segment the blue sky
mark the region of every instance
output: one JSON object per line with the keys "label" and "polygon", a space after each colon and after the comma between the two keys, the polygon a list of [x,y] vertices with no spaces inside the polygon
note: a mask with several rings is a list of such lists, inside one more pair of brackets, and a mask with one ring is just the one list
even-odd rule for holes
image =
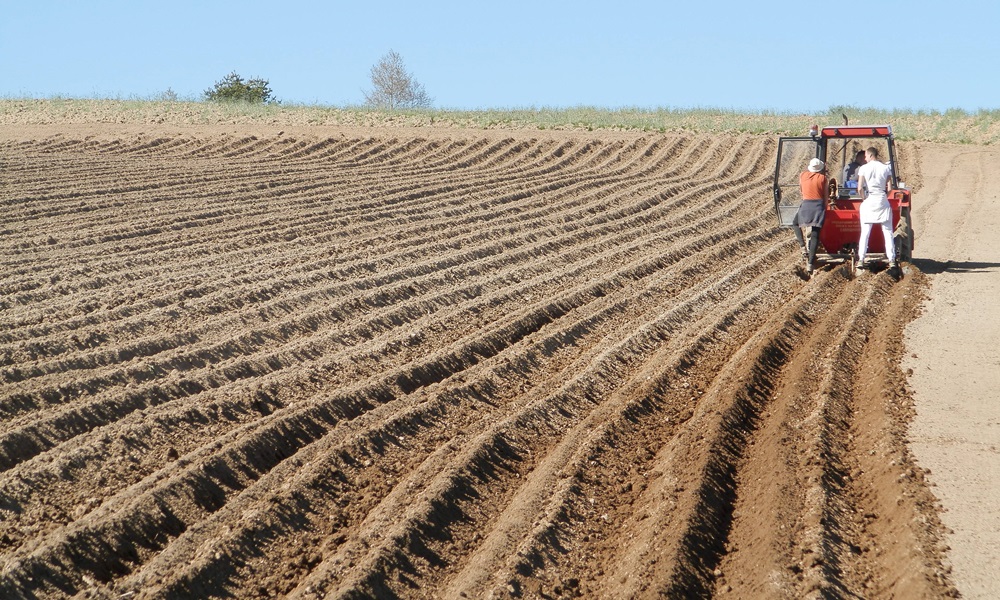
{"label": "blue sky", "polygon": [[1000,108],[1000,2],[981,0],[947,3],[919,0],[827,3],[794,1],[737,2],[701,0],[685,3],[626,0],[557,2],[513,0],[485,3],[465,1],[254,1],[172,0],[168,2],[110,0],[0,0],[0,97],[154,97],[170,88],[183,98],[196,99],[230,72],[267,79],[276,97],[284,102],[341,106],[361,104],[370,85],[370,69],[388,50],[396,51],[439,108],[618,107],[712,108],[809,112],[840,105],[925,110]]}

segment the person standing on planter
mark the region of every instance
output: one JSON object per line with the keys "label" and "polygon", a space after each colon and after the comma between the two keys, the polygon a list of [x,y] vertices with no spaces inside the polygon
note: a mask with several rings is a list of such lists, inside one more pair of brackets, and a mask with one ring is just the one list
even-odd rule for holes
{"label": "person standing on planter", "polygon": [[[828,185],[825,164],[820,158],[812,158],[809,163],[806,170],[800,174],[800,188],[803,199],[792,221],[793,230],[807,265],[807,273],[811,275],[814,269],[815,258],[819,242],[819,234],[825,219],[825,198]],[[806,227],[810,228],[811,232],[807,251],[802,231]]]}
{"label": "person standing on planter", "polygon": [[891,171],[888,165],[879,161],[877,148],[871,147],[865,151],[866,163],[858,168],[858,190],[862,200],[859,211],[860,215],[861,227],[857,269],[864,269],[869,237],[873,226],[877,225],[881,227],[885,245],[886,255],[891,267],[896,267],[896,258],[891,226],[892,212],[888,199],[891,183]]}

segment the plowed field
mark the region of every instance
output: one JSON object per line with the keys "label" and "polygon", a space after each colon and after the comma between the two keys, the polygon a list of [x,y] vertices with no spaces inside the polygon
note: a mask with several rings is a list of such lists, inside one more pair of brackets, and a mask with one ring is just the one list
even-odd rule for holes
{"label": "plowed field", "polygon": [[[775,227],[769,189],[775,149],[772,137],[669,134],[344,130],[326,135],[258,130],[255,135],[196,129],[161,135],[94,128],[92,132],[51,133],[0,142],[0,261],[0,598],[293,597],[825,597],[912,598],[950,595],[935,504],[905,442],[913,401],[900,365],[903,326],[916,315],[925,276],[912,265],[898,281],[886,273],[856,278],[834,267],[806,281],[797,275],[798,248],[789,232]],[[920,147],[903,145],[899,160],[915,171]]]}

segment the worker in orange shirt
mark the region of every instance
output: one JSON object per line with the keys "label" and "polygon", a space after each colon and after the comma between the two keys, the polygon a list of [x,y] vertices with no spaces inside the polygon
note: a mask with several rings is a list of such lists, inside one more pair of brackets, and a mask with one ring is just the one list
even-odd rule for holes
{"label": "worker in orange shirt", "polygon": [[[819,234],[825,220],[825,196],[827,188],[827,179],[825,163],[820,158],[812,158],[809,163],[806,170],[800,174],[800,186],[802,197],[802,201],[792,221],[793,230],[807,265],[807,273],[812,274],[814,269],[815,257],[819,242]],[[802,230],[807,227],[812,229],[807,250]]]}

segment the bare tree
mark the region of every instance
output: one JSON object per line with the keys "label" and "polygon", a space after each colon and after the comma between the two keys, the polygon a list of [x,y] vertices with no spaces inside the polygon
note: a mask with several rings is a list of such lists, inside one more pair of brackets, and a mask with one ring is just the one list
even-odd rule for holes
{"label": "bare tree", "polygon": [[391,110],[409,108],[427,108],[432,104],[432,100],[427,94],[422,85],[414,79],[412,75],[406,71],[401,55],[391,49],[371,70],[371,81],[374,89],[365,93],[366,104],[374,108]]}

